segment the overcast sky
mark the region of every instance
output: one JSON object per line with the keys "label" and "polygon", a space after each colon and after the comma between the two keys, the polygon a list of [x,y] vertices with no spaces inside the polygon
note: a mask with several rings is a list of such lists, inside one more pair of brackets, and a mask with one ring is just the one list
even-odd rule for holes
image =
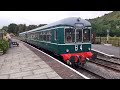
{"label": "overcast sky", "polygon": [[0,11],[0,28],[4,27],[2,26],[7,26],[11,23],[22,24],[30,25],[31,24],[37,25],[42,24],[48,24],[64,18],[71,17],[80,17],[84,19],[90,19],[95,18],[99,16],[101,16],[108,13],[112,12],[113,11]]}

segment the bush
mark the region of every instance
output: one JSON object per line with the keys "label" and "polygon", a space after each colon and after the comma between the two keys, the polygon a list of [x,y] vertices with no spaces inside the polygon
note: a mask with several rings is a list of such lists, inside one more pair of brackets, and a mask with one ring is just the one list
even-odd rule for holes
{"label": "bush", "polygon": [[9,47],[9,45],[7,41],[5,40],[0,40],[0,51],[3,51],[3,54],[5,54]]}

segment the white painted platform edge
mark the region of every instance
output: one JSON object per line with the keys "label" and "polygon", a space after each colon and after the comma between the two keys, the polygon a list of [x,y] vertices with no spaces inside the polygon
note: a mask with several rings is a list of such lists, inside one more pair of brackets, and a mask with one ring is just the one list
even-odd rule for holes
{"label": "white painted platform edge", "polygon": [[115,56],[114,55],[110,55],[100,51],[94,49],[90,49],[92,50],[105,55],[111,57]]}
{"label": "white painted platform edge", "polygon": [[73,71],[79,75],[86,79],[91,79],[81,73],[75,70],[69,66],[63,63],[51,56],[40,50],[24,42],[22,42],[37,50],[38,51],[39,51],[53,59],[65,66]]}

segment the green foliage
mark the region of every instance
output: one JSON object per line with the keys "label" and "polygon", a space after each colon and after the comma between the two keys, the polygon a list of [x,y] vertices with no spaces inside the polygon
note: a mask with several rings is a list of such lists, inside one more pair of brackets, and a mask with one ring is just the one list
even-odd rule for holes
{"label": "green foliage", "polygon": [[14,33],[16,35],[17,34],[17,30],[18,30],[17,24],[11,23],[13,24],[8,25],[8,33]]}
{"label": "green foliage", "polygon": [[3,51],[3,54],[6,53],[9,47],[9,45],[7,41],[5,40],[0,40],[0,51]]}
{"label": "green foliage", "polygon": [[2,30],[8,31],[8,27],[7,26],[3,26]]}
{"label": "green foliage", "polygon": [[110,36],[114,37],[112,36],[120,36],[120,11],[114,11],[108,14],[105,14],[104,16],[93,19],[89,19],[90,23],[91,21],[92,27],[92,31],[97,33],[95,34],[98,36],[105,37],[107,34],[107,29],[111,30],[110,31],[109,35],[110,33]]}
{"label": "green foliage", "polygon": [[26,31],[27,31],[37,28],[37,25],[30,25],[26,27]]}
{"label": "green foliage", "polygon": [[14,33],[12,34],[17,35],[22,32],[32,30],[30,29],[34,29],[48,24],[39,24],[38,26],[36,25],[32,25],[26,26],[26,24],[18,24],[18,25],[14,23],[12,23],[7,26],[2,26],[4,27],[0,30],[2,31],[3,30],[9,33]]}

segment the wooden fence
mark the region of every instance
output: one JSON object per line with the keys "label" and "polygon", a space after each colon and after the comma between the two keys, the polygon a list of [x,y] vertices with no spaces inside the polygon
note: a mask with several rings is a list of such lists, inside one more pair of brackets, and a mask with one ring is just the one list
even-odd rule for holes
{"label": "wooden fence", "polygon": [[120,37],[109,37],[109,38],[108,42],[106,37],[96,37],[95,39],[95,43],[98,44],[108,44],[106,43],[111,44],[114,46],[120,46]]}

